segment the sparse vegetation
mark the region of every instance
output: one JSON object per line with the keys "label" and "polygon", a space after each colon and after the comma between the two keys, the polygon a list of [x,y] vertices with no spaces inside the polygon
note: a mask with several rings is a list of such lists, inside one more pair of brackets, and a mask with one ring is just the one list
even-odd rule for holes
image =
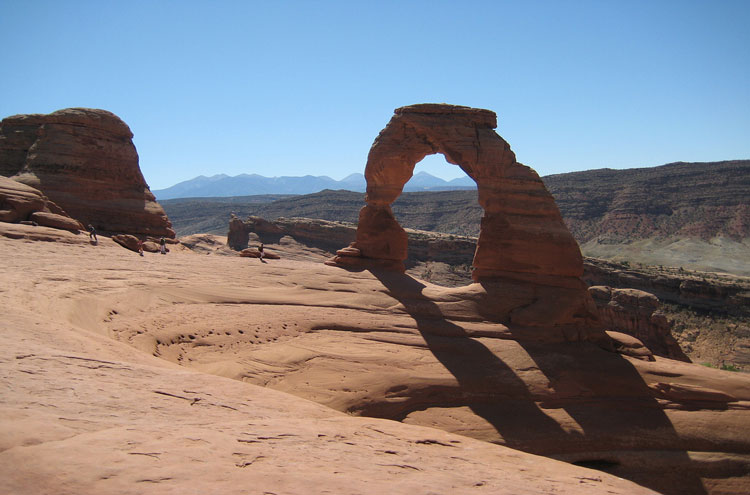
{"label": "sparse vegetation", "polygon": [[705,363],[701,363],[701,365],[712,368],[716,369],[720,369],[725,371],[729,371],[736,372],[742,371],[742,369],[734,365],[730,364],[723,364],[720,366],[715,365],[711,363],[703,362]]}
{"label": "sparse vegetation", "polygon": [[662,310],[668,318],[674,322],[672,333],[685,353],[694,361],[710,367],[732,371],[745,371],[750,363],[750,354],[745,350],[750,343],[750,319],[714,312],[705,311],[700,312],[682,305],[663,303]]}
{"label": "sparse vegetation", "polygon": [[737,371],[742,371],[742,369],[734,365],[722,365],[721,369],[723,370],[736,372]]}

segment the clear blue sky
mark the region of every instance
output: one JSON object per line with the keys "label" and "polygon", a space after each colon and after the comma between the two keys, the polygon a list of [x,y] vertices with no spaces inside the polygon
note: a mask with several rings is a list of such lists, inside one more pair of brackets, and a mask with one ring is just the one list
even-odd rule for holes
{"label": "clear blue sky", "polygon": [[[336,179],[363,170],[371,143],[399,106],[425,102],[441,102],[491,109],[499,115],[498,133],[510,143],[518,159],[543,175],[602,167],[621,168],[652,166],[674,161],[707,161],[750,157],[750,1],[631,0],[555,1],[263,1],[71,1],[0,0],[0,116],[46,112],[77,106],[108,109],[122,118],[133,130],[143,173],[153,190],[201,175],[253,173],[264,175],[328,175]],[[463,172],[440,159],[417,167],[444,178],[459,177]]]}

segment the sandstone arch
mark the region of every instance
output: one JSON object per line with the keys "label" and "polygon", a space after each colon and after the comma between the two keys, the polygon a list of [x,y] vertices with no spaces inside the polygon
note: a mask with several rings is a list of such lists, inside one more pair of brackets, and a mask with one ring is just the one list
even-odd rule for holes
{"label": "sandstone arch", "polygon": [[428,154],[441,153],[449,163],[459,165],[478,185],[478,200],[484,211],[481,223],[479,239],[473,263],[473,277],[475,281],[532,276],[548,279],[578,279],[582,274],[582,258],[579,247],[565,225],[553,198],[535,171],[517,161],[507,142],[494,131],[497,125],[496,113],[488,110],[441,104],[419,104],[396,109],[395,114],[376,139],[369,153],[365,173],[367,184],[366,204],[360,212],[356,240],[351,246],[340,251],[332,264],[343,266],[379,267],[403,272],[407,251],[407,235],[393,215],[390,206],[401,193],[404,185],[412,176],[415,165]]}

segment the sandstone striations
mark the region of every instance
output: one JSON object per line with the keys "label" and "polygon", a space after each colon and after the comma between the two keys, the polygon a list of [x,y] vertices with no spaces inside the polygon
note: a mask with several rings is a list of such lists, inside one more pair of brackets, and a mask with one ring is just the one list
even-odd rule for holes
{"label": "sandstone striations", "polygon": [[350,243],[354,239],[356,227],[349,223],[300,218],[280,219],[270,222],[259,217],[249,217],[244,221],[233,215],[229,223],[229,231],[227,237],[227,243],[230,248],[239,251],[248,247],[250,235],[253,232],[260,241],[267,244],[278,243],[282,237],[288,236],[306,243],[311,246],[326,248],[332,251],[342,244]]}
{"label": "sandstone striations", "polygon": [[38,189],[67,212],[71,216],[85,224],[92,224],[99,230],[126,234],[174,237],[174,232],[166,215],[151,193],[140,171],[137,153],[132,141],[132,133],[127,125],[115,115],[104,110],[72,108],[47,114],[18,115],[5,118],[0,124],[0,174]]}
{"label": "sandstone striations", "polygon": [[496,127],[496,116],[492,111],[449,105],[423,104],[396,109],[394,116],[375,141],[369,153],[365,173],[367,184],[366,205],[360,212],[355,248],[360,250],[364,259],[391,260],[395,269],[406,257],[406,237],[389,207],[401,194],[404,184],[412,177],[415,165],[428,154],[442,153],[450,163],[456,164],[477,182],[479,203],[484,211],[474,263],[474,279],[479,280],[518,274],[540,274],[565,277],[578,277],[582,274],[580,252],[575,241],[566,228],[553,199],[536,173],[528,167],[517,162],[508,144],[492,130]]}
{"label": "sandstone striations", "polygon": [[[661,309],[670,318],[678,318],[678,323],[670,333],[678,339],[681,349],[696,362],[710,362],[718,366],[724,363],[736,364],[747,370],[750,365],[750,333],[742,322],[750,312],[750,286],[745,279],[691,271],[629,266],[592,258],[584,258],[584,280],[590,285],[609,285],[614,288],[639,289],[645,293],[657,294],[668,306]],[[275,250],[282,250],[286,259],[323,260],[335,253],[337,247],[353,241],[356,235],[356,225],[343,222],[334,222],[301,218],[280,218],[271,222],[255,217],[251,217],[244,221],[234,217],[229,236],[241,240],[238,246],[246,246],[250,238],[255,242],[264,242]],[[405,265],[410,276],[446,287],[456,287],[471,284],[471,265],[476,246],[476,238],[406,229],[409,247]],[[617,307],[622,313],[619,318],[635,321],[643,318],[636,305],[624,304]],[[613,329],[628,332],[627,325],[613,327],[605,315],[598,311],[599,317]],[[696,340],[696,332],[706,333],[710,326],[712,336]],[[685,321],[685,316],[695,312],[704,316]],[[655,351],[659,354],[663,344],[656,344]],[[665,323],[657,316],[658,325]],[[193,243],[181,237],[181,242]],[[710,314],[712,323],[705,320]],[[195,247],[205,252],[205,247]]]}
{"label": "sandstone striations", "polygon": [[[434,471],[443,485],[482,493],[482,488],[464,484],[463,470],[444,469],[459,462],[470,473],[481,472],[490,493],[504,493],[494,480],[500,469],[505,479],[521,470],[532,493],[593,491],[615,478],[587,470],[576,485],[536,486],[536,474],[517,453],[512,466],[500,465],[488,447],[441,432],[414,438],[401,426],[426,426],[602,470],[669,494],[745,493],[750,473],[750,438],[747,423],[750,386],[747,376],[657,357],[652,361],[637,359],[638,344],[619,339],[621,353],[610,352],[591,342],[565,342],[552,329],[497,323],[497,313],[528,294],[489,295],[479,283],[449,290],[394,272],[348,271],[287,258],[265,264],[239,257],[194,255],[178,245],[166,264],[160,255],[124,255],[111,241],[97,247],[26,244],[10,265],[0,266],[7,290],[0,292],[4,307],[20,307],[1,322],[7,334],[5,366],[14,385],[5,397],[5,418],[14,418],[0,436],[9,448],[2,453],[2,475],[21,491],[47,494],[35,484],[64,480],[79,493],[129,493],[144,479],[160,480],[153,490],[259,480],[286,493],[302,493],[300,480],[284,475],[284,485],[268,475],[287,466],[292,452],[306,451],[310,456],[292,456],[295,474],[302,470],[323,486],[345,491],[326,467],[332,463],[365,493],[378,475],[397,476],[401,488],[408,473],[426,484]],[[255,390],[252,383],[300,396],[349,414],[351,430],[337,423],[303,422],[315,410],[308,402],[275,407],[276,399]],[[190,369],[183,373],[168,365],[164,374],[149,354]],[[557,463],[534,460],[548,483]],[[106,340],[110,337],[147,353],[139,357]],[[467,463],[466,442],[487,464]],[[219,375],[246,382],[235,386],[193,371]],[[408,425],[391,424],[352,416],[370,416],[399,420]],[[32,477],[33,459],[43,460],[44,472]],[[346,467],[353,457],[374,471]],[[434,449],[420,458],[412,447]],[[290,236],[281,236],[279,247],[290,246]],[[14,241],[0,239],[9,251]],[[632,485],[622,493],[638,493]],[[524,493],[512,484],[510,493]]]}
{"label": "sandstone striations", "polygon": [[725,277],[709,273],[693,272],[677,269],[663,269],[656,271],[595,258],[586,258],[584,280],[591,285],[604,285],[621,288],[637,289],[656,295],[660,300],[704,311],[715,311],[743,317],[750,316],[750,282],[747,278]]}
{"label": "sandstone striations", "polygon": [[[636,336],[605,331],[583,279],[582,257],[547,190],[532,170],[518,163],[506,142],[496,134],[493,112],[446,105],[419,105],[400,109],[372,146],[366,172],[368,191],[354,239],[328,266],[284,257],[269,264],[235,256],[196,256],[179,244],[165,263],[160,255],[107,256],[115,241],[103,242],[96,258],[90,245],[52,251],[37,243],[15,255],[14,266],[0,265],[7,286],[0,293],[2,307],[20,307],[0,324],[8,338],[0,365],[12,386],[2,412],[24,425],[19,436],[12,427],[0,428],[0,474],[19,492],[53,493],[61,479],[72,493],[133,492],[141,488],[172,492],[265,483],[273,493],[450,491],[460,493],[640,492],[608,473],[668,494],[746,494],[750,472],[750,380],[747,375],[716,370],[653,355]],[[439,151],[476,179],[483,216],[474,262],[473,283],[462,287],[439,287],[406,274],[410,241],[426,234],[402,229],[390,208],[419,158]],[[230,228],[230,243],[252,257],[251,243],[272,238],[284,250],[305,238],[320,251],[347,236],[347,226],[325,223],[313,229],[297,221],[234,220]],[[652,306],[614,297],[608,296],[637,316],[623,325],[634,331]],[[350,416],[348,420],[314,405],[260,392],[250,385],[260,385],[313,401]],[[502,462],[503,446],[518,449],[516,469]],[[31,459],[40,459],[42,473],[32,477]],[[210,373],[246,383],[231,384],[205,376]],[[530,453],[547,457],[532,471]],[[213,238],[193,240],[212,252]],[[558,483],[557,475],[568,472],[581,475]],[[399,425],[351,416],[397,420]],[[430,462],[425,447],[444,462]],[[578,465],[561,467],[550,458]],[[123,342],[143,353],[126,352]],[[358,461],[367,474],[355,474]]]}
{"label": "sandstone striations", "polygon": [[[248,247],[251,237],[254,241],[273,244],[297,242],[307,250],[314,249],[329,256],[339,251],[355,254],[359,252],[354,248],[337,249],[342,245],[351,244],[356,238],[356,224],[307,218],[279,218],[270,222],[259,217],[251,216],[244,220],[231,216],[227,238],[227,245],[236,252]],[[477,242],[477,238],[417,230],[407,228],[408,254],[404,263],[409,273],[439,285],[450,286],[466,285],[472,282],[470,269]],[[433,267],[436,262],[450,268],[451,275],[448,280],[443,277],[445,273],[430,275],[425,273],[427,262]]]}

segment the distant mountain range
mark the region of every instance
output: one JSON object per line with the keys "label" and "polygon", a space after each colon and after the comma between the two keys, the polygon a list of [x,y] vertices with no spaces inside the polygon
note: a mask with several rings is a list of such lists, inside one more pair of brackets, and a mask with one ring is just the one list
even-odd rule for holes
{"label": "distant mountain range", "polygon": [[[542,179],[554,197],[568,227],[580,244],[585,255],[597,257],[637,261],[655,265],[680,266],[696,269],[750,275],[750,159],[705,163],[675,163],[657,167],[621,170],[603,169],[547,176]],[[226,233],[231,212],[241,217],[256,215],[271,220],[281,217],[304,217],[357,223],[359,209],[364,205],[364,195],[360,192],[326,190],[312,194],[303,195],[175,199],[160,201],[179,236],[202,232]],[[477,235],[483,212],[477,201],[477,191],[469,190],[406,192],[391,205],[395,216],[404,227],[463,235]]]}
{"label": "distant mountain range", "polygon": [[[168,188],[152,191],[158,200],[194,197],[225,197],[276,194],[309,194],[328,189],[336,190],[340,189],[363,193],[366,189],[366,180],[362,173],[354,173],[339,181],[326,176],[296,176],[266,177],[256,174],[243,174],[232,177],[221,173],[210,177],[200,176],[177,184]],[[468,176],[447,181],[425,172],[419,172],[405,185],[404,192],[476,189],[476,183]]]}

